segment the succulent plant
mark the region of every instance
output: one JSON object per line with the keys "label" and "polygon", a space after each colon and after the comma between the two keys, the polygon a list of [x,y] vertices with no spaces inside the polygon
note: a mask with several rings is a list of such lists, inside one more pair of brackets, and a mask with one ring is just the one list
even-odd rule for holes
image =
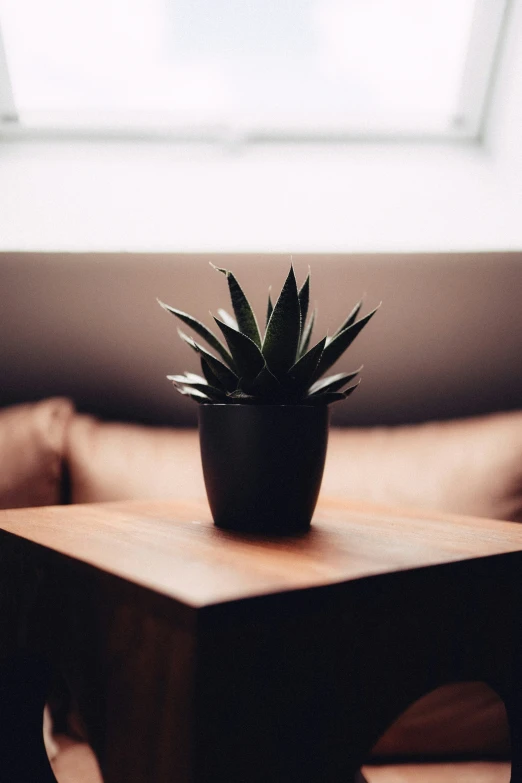
{"label": "succulent plant", "polygon": [[315,309],[307,321],[310,293],[310,273],[299,290],[292,265],[279,296],[274,306],[269,292],[265,328],[261,331],[250,304],[233,273],[217,267],[213,268],[225,275],[228,283],[234,316],[220,309],[214,319],[224,338],[224,343],[201,322],[188,314],[158,300],[159,304],[168,312],[174,315],[206,341],[213,353],[179,329],[180,336],[200,357],[202,375],[187,372],[183,375],[167,376],[181,394],[187,395],[200,403],[323,405],[345,399],[356,389],[360,381],[350,385],[362,368],[349,373],[339,373],[322,378],[323,374],[337,361],[376,312],[378,307],[358,320],[363,301],[358,302],[345,320],[333,335],[324,337],[310,348],[310,343],[316,315]]}

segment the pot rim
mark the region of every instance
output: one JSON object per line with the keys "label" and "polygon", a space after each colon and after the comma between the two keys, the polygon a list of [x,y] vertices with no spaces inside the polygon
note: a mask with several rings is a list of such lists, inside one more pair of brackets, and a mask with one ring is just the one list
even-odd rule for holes
{"label": "pot rim", "polygon": [[321,410],[328,407],[328,404],[321,405],[297,403],[295,404],[272,404],[240,403],[209,403],[201,402],[198,407],[213,408],[290,408],[298,408],[317,409]]}

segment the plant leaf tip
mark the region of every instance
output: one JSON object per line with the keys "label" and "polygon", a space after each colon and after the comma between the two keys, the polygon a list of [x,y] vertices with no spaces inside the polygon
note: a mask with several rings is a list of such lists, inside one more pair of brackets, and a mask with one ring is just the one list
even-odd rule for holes
{"label": "plant leaf tip", "polygon": [[213,269],[223,274],[227,277],[231,274],[229,270],[224,269],[217,266],[211,262],[209,262],[209,263]]}
{"label": "plant leaf tip", "polygon": [[167,312],[170,312],[169,307],[169,305],[168,305],[157,297],[156,296],[156,300],[159,305]]}

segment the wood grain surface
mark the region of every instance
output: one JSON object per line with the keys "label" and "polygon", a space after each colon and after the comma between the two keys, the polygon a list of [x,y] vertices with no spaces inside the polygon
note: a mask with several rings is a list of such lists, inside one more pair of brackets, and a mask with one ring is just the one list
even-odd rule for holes
{"label": "wood grain surface", "polygon": [[[303,537],[275,540],[229,534],[213,528],[206,505],[186,502],[136,502],[0,511],[0,689],[10,697],[0,701],[0,724],[6,728],[29,721],[34,730],[20,753],[4,742],[0,752],[20,763],[18,783],[53,780],[37,773],[42,762],[41,715],[53,672],[61,675],[107,783],[354,783],[376,740],[407,706],[445,682],[484,681],[504,699],[512,733],[513,783],[522,783],[522,528],[516,524],[414,512],[330,499],[319,505],[311,532]],[[375,783],[386,780],[375,767]],[[22,767],[33,753],[33,766]]]}
{"label": "wood grain surface", "polygon": [[522,550],[522,526],[511,523],[382,507],[338,499],[324,499],[318,507],[311,532],[299,538],[271,539],[226,533],[213,527],[207,505],[196,501],[143,501],[9,510],[0,512],[0,529],[112,574],[162,593],[194,608],[258,595],[342,582],[369,576]]}

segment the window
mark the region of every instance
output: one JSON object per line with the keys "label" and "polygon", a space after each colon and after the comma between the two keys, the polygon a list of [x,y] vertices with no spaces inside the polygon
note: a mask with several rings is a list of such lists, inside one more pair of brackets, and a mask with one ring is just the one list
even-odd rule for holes
{"label": "window", "polygon": [[165,133],[182,138],[312,139],[317,138],[476,138],[480,128],[506,9],[507,0],[74,0],[0,0],[0,113],[4,132],[76,131],[156,134]]}

